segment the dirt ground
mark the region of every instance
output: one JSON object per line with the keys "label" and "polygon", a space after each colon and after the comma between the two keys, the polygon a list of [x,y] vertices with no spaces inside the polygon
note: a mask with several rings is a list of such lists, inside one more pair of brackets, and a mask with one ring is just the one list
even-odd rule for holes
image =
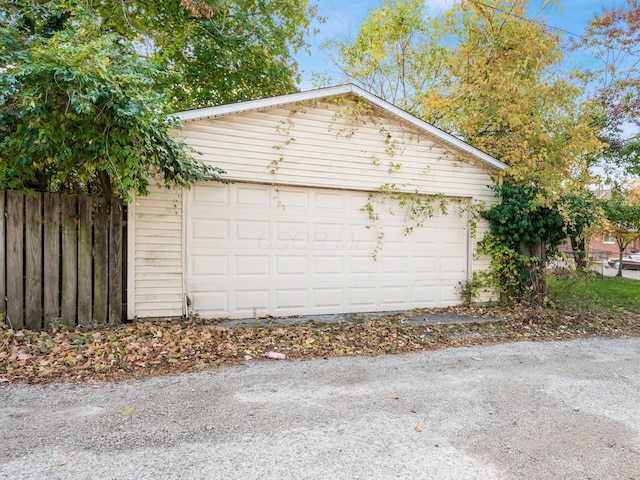
{"label": "dirt ground", "polygon": [[5,385],[0,388],[0,478],[15,479],[314,479],[346,478],[351,479],[640,479],[640,339],[595,339],[556,342],[524,342],[447,349],[401,355],[337,358],[325,360],[253,362],[194,373],[114,383],[31,385]]}

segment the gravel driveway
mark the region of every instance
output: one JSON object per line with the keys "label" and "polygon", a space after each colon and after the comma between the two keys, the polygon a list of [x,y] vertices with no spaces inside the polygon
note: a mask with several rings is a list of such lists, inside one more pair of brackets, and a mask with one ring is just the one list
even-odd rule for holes
{"label": "gravel driveway", "polygon": [[336,479],[640,479],[640,339],[599,339],[546,343],[515,343],[372,358],[336,358],[328,360],[255,362],[198,373],[113,384],[30,386],[0,386],[0,478],[21,479]]}

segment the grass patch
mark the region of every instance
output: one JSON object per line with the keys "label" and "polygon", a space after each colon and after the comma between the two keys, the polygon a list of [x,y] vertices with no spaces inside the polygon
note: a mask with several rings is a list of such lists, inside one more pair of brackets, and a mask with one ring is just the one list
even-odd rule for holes
{"label": "grass patch", "polygon": [[613,315],[617,312],[622,313],[640,313],[640,280],[620,277],[608,277],[595,274],[573,274],[569,276],[549,278],[549,297],[556,305],[584,312]]}

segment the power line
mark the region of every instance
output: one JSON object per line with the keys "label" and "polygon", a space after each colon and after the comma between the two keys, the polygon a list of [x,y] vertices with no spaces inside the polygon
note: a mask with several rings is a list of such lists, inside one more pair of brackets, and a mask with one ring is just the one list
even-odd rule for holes
{"label": "power line", "polygon": [[577,34],[561,28],[549,25],[546,23],[541,23],[538,21],[522,16],[495,6],[487,4],[478,0],[470,0],[470,2],[479,5],[492,9],[521,20],[542,25],[546,28],[567,34],[582,40],[584,39],[584,36]]}
{"label": "power line", "polygon": [[[471,3],[489,8],[515,18],[532,23],[538,24],[544,26],[544,27],[554,31],[561,32],[576,38],[581,41],[582,41],[586,38],[582,35],[580,35],[561,28],[550,25],[546,23],[540,23],[539,21],[522,16],[506,10],[499,7],[487,4],[479,0],[469,0]],[[626,54],[640,59],[640,55],[629,51],[625,51]],[[609,47],[609,49],[618,51],[622,51],[622,50]]]}

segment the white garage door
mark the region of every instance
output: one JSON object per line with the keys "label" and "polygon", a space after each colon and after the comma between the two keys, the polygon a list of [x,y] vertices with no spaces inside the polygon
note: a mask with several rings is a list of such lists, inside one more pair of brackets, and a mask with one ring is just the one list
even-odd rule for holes
{"label": "white garage door", "polygon": [[[457,292],[458,282],[467,279],[469,242],[465,218],[457,214],[438,215],[428,220],[424,226],[405,236],[406,223],[402,213],[388,214],[389,205],[380,208],[386,212],[375,224],[362,209],[369,197],[366,192],[243,184],[223,185],[215,183],[201,183],[189,190],[186,211],[186,289],[194,310],[204,317],[252,318],[269,314],[275,316],[384,311],[454,305],[461,302]],[[379,232],[385,236],[378,243]]]}

